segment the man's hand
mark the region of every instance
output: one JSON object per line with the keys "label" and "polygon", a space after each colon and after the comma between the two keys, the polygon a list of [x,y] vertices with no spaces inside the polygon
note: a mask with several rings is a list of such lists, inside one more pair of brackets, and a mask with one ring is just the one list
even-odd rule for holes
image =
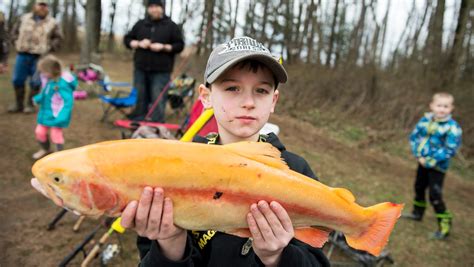
{"label": "man's hand", "polygon": [[132,40],[130,43],[130,47],[133,49],[137,49],[139,46],[139,41],[136,40]]}
{"label": "man's hand", "polygon": [[290,217],[284,208],[278,203],[274,201],[269,204],[265,201],[259,201],[258,204],[251,204],[250,211],[247,216],[247,220],[253,239],[253,248],[255,253],[265,266],[277,266],[280,260],[282,251],[289,243],[294,236],[294,229]]}
{"label": "man's hand", "polygon": [[123,227],[134,229],[140,236],[145,237],[151,240],[156,240],[160,246],[161,251],[168,259],[176,261],[181,260],[183,257],[186,244],[187,235],[185,230],[174,225],[173,218],[173,205],[171,199],[164,197],[163,189],[159,188],[152,189],[151,187],[145,187],[139,201],[133,201],[128,204],[122,213],[122,218],[121,223]]}
{"label": "man's hand", "polygon": [[165,45],[161,43],[153,43],[150,45],[150,49],[155,52],[159,52],[163,50]]}
{"label": "man's hand", "polygon": [[148,39],[144,39],[140,41],[139,42],[139,47],[143,49],[149,49],[149,48],[151,44],[150,40]]}
{"label": "man's hand", "polygon": [[426,164],[426,159],[424,157],[420,157],[419,159],[418,157],[418,162],[423,166],[427,165]]}

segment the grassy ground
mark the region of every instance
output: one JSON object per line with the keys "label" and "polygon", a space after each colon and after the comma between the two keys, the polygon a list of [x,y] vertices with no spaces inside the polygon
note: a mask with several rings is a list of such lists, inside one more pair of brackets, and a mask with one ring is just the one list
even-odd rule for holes
{"label": "grassy ground", "polygon": [[[305,157],[324,183],[331,186],[348,188],[352,191],[361,205],[368,206],[383,201],[406,203],[407,210],[411,209],[412,190],[416,165],[410,157],[405,140],[385,142],[381,141],[373,142],[373,138],[382,135],[346,119],[339,120],[337,116],[316,110],[299,114],[277,114],[270,119],[283,129],[280,135],[287,148]],[[69,213],[58,225],[56,230],[49,232],[45,230],[47,224],[60,209],[33,190],[29,184],[32,161],[30,157],[38,148],[34,139],[35,115],[7,114],[4,108],[13,98],[9,74],[0,76],[0,127],[2,134],[0,140],[1,151],[0,156],[0,218],[0,266],[55,266],[73,249],[98,222],[88,219],[78,233],[74,233],[71,229],[77,217]],[[456,170],[449,172],[445,180],[444,195],[447,205],[454,215],[453,235],[445,242],[430,241],[427,236],[436,229],[435,219],[432,209],[428,210],[427,215],[422,223],[417,223],[400,220],[395,227],[388,245],[397,266],[473,266],[474,231],[472,220],[474,197],[472,193],[474,189],[472,170],[460,163]],[[109,123],[100,123],[101,105],[97,98],[76,102],[71,127],[65,130],[66,148],[71,148],[104,140],[120,139],[120,132]],[[114,260],[112,266],[134,266],[139,260],[134,244],[134,234],[130,231],[121,236],[123,247],[121,257]],[[131,81],[131,62],[107,56],[103,65],[113,80]],[[64,57],[66,63],[75,63],[76,57]],[[78,265],[82,256],[78,255],[73,264]],[[344,123],[330,123],[330,121],[344,121]]]}

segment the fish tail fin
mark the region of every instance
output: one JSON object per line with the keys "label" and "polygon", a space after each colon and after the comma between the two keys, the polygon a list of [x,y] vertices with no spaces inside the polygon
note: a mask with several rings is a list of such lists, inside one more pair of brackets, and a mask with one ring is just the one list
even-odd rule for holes
{"label": "fish tail fin", "polygon": [[376,256],[380,255],[387,242],[397,220],[399,218],[404,205],[402,204],[397,204],[386,202],[366,208],[367,212],[374,214],[368,216],[374,217],[373,223],[360,234],[351,236],[352,235],[346,235],[346,239],[349,245],[353,248],[366,251]]}

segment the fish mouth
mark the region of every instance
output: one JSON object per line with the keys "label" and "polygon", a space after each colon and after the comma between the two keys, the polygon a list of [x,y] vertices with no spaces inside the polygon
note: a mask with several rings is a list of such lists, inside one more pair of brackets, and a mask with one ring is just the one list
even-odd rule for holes
{"label": "fish mouth", "polygon": [[38,179],[34,177],[34,178],[31,179],[31,184],[35,189],[41,193],[46,197],[52,200],[55,204],[59,206],[63,206],[64,202],[61,196],[60,192],[59,192],[53,187],[49,184],[48,183],[46,187],[41,184]]}

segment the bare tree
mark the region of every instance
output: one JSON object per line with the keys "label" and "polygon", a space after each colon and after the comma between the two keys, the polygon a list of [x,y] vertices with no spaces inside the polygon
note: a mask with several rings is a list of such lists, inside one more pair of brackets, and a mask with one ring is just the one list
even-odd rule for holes
{"label": "bare tree", "polygon": [[331,58],[332,57],[334,44],[336,31],[336,25],[338,14],[338,12],[339,0],[336,0],[335,2],[335,6],[334,10],[332,23],[331,26],[331,31],[328,45],[329,45],[328,51],[326,59],[326,66],[328,67],[330,66]]}
{"label": "bare tree", "polygon": [[51,4],[51,14],[52,12],[51,16],[56,18],[59,11],[58,6],[59,8],[59,0],[53,0]]}
{"label": "bare tree", "polygon": [[107,46],[107,49],[109,52],[113,50],[115,44],[114,25],[114,20],[115,20],[117,1],[119,0],[112,0],[111,3],[111,10],[109,16],[110,20],[109,31]]}
{"label": "bare tree", "polygon": [[350,40],[351,43],[348,58],[347,58],[349,63],[354,64],[356,63],[359,57],[360,46],[362,42],[362,39],[364,35],[364,29],[365,21],[367,10],[368,5],[365,0],[362,0],[362,5],[358,21],[352,32]]}
{"label": "bare tree", "polygon": [[425,59],[429,67],[432,71],[439,72],[441,68],[442,60],[442,38],[444,18],[445,6],[445,0],[438,0],[435,11],[433,15],[430,19],[430,23],[428,31],[428,35],[425,46]]}
{"label": "bare tree", "polygon": [[445,77],[445,85],[452,82],[459,77],[460,63],[460,58],[462,54],[463,46],[463,41],[467,25],[468,12],[470,8],[469,5],[468,0],[462,0],[459,8],[459,12],[456,29],[454,33],[453,45],[450,49],[449,54],[447,65],[447,75],[443,77]]}
{"label": "bare tree", "polygon": [[96,0],[94,1],[87,1],[85,6],[86,10],[85,31],[85,36],[82,47],[81,52],[81,57],[80,62],[83,64],[90,63],[98,59],[93,58],[93,54],[97,54],[100,40],[101,11],[101,0]]}

